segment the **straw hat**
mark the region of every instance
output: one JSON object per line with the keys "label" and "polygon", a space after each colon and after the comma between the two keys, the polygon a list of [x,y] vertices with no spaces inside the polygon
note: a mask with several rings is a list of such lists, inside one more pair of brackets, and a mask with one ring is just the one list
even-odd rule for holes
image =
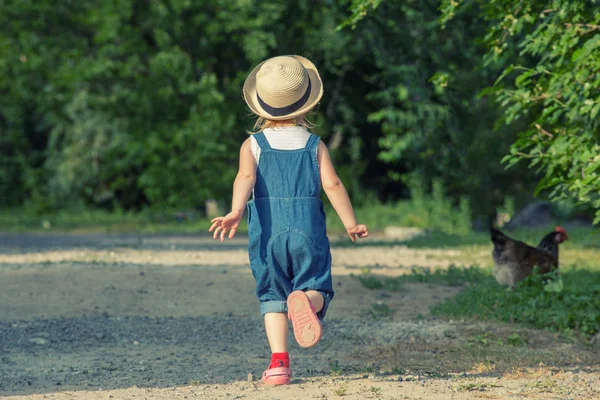
{"label": "straw hat", "polygon": [[323,92],[323,85],[317,69],[314,64],[304,57],[294,55],[290,56],[280,56],[268,59],[254,68],[245,81],[243,88],[243,96],[251,111],[259,116],[271,120],[283,120],[297,117],[311,110],[321,99]]}

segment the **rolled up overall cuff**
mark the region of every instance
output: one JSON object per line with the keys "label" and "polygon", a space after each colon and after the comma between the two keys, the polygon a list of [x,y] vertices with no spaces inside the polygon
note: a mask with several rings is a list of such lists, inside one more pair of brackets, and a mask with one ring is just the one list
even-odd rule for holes
{"label": "rolled up overall cuff", "polygon": [[[287,302],[285,301],[267,301],[260,303],[260,309],[263,316],[267,313],[288,313]],[[323,320],[325,317],[328,308],[333,296],[333,293],[317,290],[323,297],[324,301],[323,308],[316,314],[319,320]]]}
{"label": "rolled up overall cuff", "polygon": [[264,316],[267,313],[287,313],[288,311],[287,306],[287,302],[285,301],[267,301],[265,302],[261,302],[260,305],[261,314]]}

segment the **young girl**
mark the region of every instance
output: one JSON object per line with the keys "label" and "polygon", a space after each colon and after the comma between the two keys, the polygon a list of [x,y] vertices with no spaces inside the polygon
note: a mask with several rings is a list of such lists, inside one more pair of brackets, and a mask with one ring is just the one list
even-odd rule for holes
{"label": "young girl", "polygon": [[[326,146],[313,134],[307,131],[307,123],[304,116],[319,102],[323,93],[322,81],[315,66],[308,59],[298,56],[281,56],[269,59],[257,66],[246,79],[243,90],[244,100],[257,117],[256,128],[262,130],[245,141],[241,147],[239,169],[233,188],[232,211],[224,217],[215,217],[209,230],[215,239],[233,238],[239,226],[247,200],[249,238],[249,258],[272,355],[271,362],[261,379],[267,384],[277,385],[290,383],[291,372],[287,350],[288,317],[292,323],[295,337],[300,347],[313,347],[322,335],[321,324],[333,295],[331,275],[331,255],[326,230],[324,209],[320,197],[321,185],[344,225],[351,240],[368,236],[367,226],[357,224],[349,197],[333,166]],[[252,192],[254,200],[248,200]]]}

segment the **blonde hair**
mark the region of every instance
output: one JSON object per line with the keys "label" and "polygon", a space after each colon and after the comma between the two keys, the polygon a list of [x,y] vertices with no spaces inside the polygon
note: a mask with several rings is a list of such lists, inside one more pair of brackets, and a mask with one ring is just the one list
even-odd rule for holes
{"label": "blonde hair", "polygon": [[270,120],[259,116],[255,122],[253,131],[247,133],[252,134],[258,133],[267,128],[274,128],[286,126],[300,126],[308,129],[312,129],[315,125],[315,124],[308,120],[305,113],[295,118],[283,120]]}

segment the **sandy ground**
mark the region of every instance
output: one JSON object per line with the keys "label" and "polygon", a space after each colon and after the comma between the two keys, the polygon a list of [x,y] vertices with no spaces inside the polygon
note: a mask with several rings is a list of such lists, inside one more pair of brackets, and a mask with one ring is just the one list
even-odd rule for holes
{"label": "sandy ground", "polygon": [[[353,275],[365,273],[392,276],[407,273],[412,266],[441,267],[461,263],[458,250],[412,249],[400,246],[333,247],[335,297],[324,324],[325,336],[315,349],[300,349],[289,336],[294,382],[286,387],[264,387],[258,378],[268,363],[268,347],[249,268],[244,237],[220,245],[205,237],[182,236],[92,235],[0,235],[0,397],[11,399],[159,399],[183,398],[214,399],[508,399],[600,399],[600,352],[597,348],[566,342],[554,334],[507,325],[433,319],[428,307],[456,294],[461,288],[427,284],[411,284],[396,293],[365,289]],[[507,337],[517,332],[527,346],[507,346]]]}

